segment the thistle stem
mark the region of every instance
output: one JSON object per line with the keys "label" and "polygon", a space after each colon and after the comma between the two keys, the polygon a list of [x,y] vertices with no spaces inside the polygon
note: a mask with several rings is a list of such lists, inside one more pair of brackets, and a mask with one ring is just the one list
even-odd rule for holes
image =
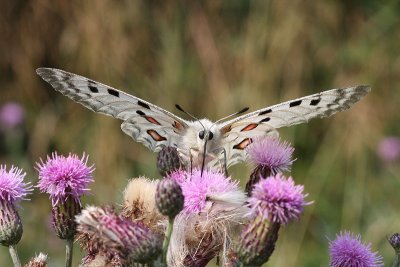
{"label": "thistle stem", "polygon": [[66,262],[65,266],[67,267],[71,267],[72,266],[73,250],[73,239],[67,239],[66,242]]}
{"label": "thistle stem", "polygon": [[174,218],[169,218],[169,219],[166,231],[165,237],[163,243],[162,259],[162,263],[165,264],[166,264],[167,256],[168,249],[172,233],[173,228]]}
{"label": "thistle stem", "polygon": [[9,252],[11,256],[12,260],[14,264],[14,267],[21,267],[21,263],[15,246],[14,245],[10,245],[9,248]]}
{"label": "thistle stem", "polygon": [[392,267],[400,267],[400,253],[396,253],[395,259],[393,263]]}

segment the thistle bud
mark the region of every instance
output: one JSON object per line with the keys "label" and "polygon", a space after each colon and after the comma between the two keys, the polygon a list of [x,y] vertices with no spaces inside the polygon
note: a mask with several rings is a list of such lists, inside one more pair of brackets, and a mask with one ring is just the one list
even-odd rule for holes
{"label": "thistle bud", "polygon": [[394,249],[397,254],[400,254],[400,234],[398,233],[396,233],[392,235],[388,240],[390,244]]}
{"label": "thistle bud", "polygon": [[69,198],[64,202],[58,202],[52,209],[52,224],[58,237],[61,239],[73,239],[76,232],[76,227],[75,216],[80,213],[82,208],[80,202],[74,198]]}
{"label": "thistle bud", "polygon": [[156,205],[160,213],[170,218],[174,218],[183,208],[184,202],[184,198],[181,187],[175,180],[169,179],[164,179],[158,182],[155,199],[156,197]]}
{"label": "thistle bud", "polygon": [[183,166],[182,165],[177,149],[174,147],[163,147],[161,151],[158,153],[157,160],[157,167],[159,172],[163,177],[170,173],[179,169]]}
{"label": "thistle bud", "polygon": [[0,199],[0,244],[3,245],[8,246],[17,244],[20,240],[22,236],[23,231],[23,227],[18,212],[17,212],[13,203]]}
{"label": "thistle bud", "polygon": [[277,240],[278,236],[278,232],[280,227],[280,223],[269,223],[263,216],[259,215],[243,229],[239,239],[240,241],[237,253],[240,262],[247,266],[259,266],[268,261],[268,260],[275,248],[275,244]]}

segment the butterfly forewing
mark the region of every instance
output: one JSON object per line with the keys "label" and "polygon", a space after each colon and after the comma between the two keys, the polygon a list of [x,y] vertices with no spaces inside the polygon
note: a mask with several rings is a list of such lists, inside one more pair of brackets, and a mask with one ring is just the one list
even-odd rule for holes
{"label": "butterfly forewing", "polygon": [[113,88],[78,75],[56,69],[44,68],[38,68],[37,72],[45,81],[51,84],[53,88],[70,98],[88,108],[94,111],[115,117],[124,121],[121,126],[122,130],[136,141],[141,142],[147,147],[154,151],[159,151],[164,146],[176,146],[181,138],[182,133],[188,125],[186,121],[165,110],[146,101]]}
{"label": "butterfly forewing", "polygon": [[222,140],[228,142],[223,142],[223,146],[227,154],[227,166],[235,164],[246,159],[246,155],[244,148],[251,143],[253,137],[276,134],[276,129],[306,122],[313,118],[326,117],[332,115],[337,112],[345,110],[349,108],[358,101],[370,91],[370,87],[362,85],[353,87],[334,89],[311,95],[272,106],[255,111],[241,116],[221,124],[220,127],[223,136]]}

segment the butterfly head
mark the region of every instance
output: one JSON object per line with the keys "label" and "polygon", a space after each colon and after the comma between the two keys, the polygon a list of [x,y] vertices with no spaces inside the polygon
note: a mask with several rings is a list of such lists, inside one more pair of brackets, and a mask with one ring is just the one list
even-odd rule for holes
{"label": "butterfly head", "polygon": [[216,141],[218,138],[218,134],[219,134],[216,126],[210,121],[206,119],[202,119],[198,122],[194,122],[197,134],[196,141],[196,147],[202,152],[211,152],[211,151],[215,145]]}

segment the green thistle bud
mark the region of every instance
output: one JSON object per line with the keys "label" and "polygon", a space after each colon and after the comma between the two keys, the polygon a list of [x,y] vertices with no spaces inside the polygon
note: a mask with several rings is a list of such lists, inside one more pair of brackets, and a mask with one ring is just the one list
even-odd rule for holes
{"label": "green thistle bud", "polygon": [[174,218],[183,208],[184,202],[184,198],[181,187],[175,180],[169,179],[160,180],[157,186],[155,200],[156,198],[156,205],[160,213],[170,218]]}
{"label": "green thistle bud", "polygon": [[65,202],[58,202],[52,209],[52,224],[58,237],[61,239],[73,239],[76,232],[77,223],[75,221],[75,216],[81,212],[81,206],[80,201],[70,196]]}
{"label": "green thistle bud", "polygon": [[163,177],[172,172],[181,168],[182,164],[177,150],[175,147],[163,147],[163,149],[158,153],[157,160],[157,167],[159,172]]}
{"label": "green thistle bud", "polygon": [[280,227],[279,223],[270,223],[264,219],[262,215],[259,215],[243,229],[240,237],[240,241],[237,253],[239,260],[246,266],[260,266],[268,260],[275,248],[275,244],[277,240],[278,236],[278,232]]}
{"label": "green thistle bud", "polygon": [[13,203],[0,198],[0,244],[5,246],[9,246],[16,245],[20,240],[22,236],[23,231],[23,227],[18,212],[17,212]]}

